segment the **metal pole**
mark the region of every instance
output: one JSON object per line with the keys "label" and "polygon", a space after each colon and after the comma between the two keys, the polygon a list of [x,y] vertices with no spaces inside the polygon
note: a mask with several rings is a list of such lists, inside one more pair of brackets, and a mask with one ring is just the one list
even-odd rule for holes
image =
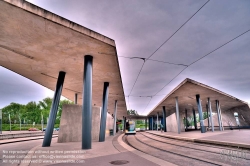
{"label": "metal pole", "polygon": [[41,119],[42,117],[41,121],[42,127],[42,131],[43,133],[44,124],[43,115],[41,113]]}
{"label": "metal pole", "polygon": [[178,130],[178,134],[180,134],[181,130],[180,124],[179,111],[178,101],[178,97],[175,97],[176,101],[176,114],[177,122]]}
{"label": "metal pole", "polygon": [[11,120],[10,115],[9,113],[9,117],[10,127],[10,133],[11,131]]}
{"label": "metal pole", "polygon": [[74,104],[77,104],[78,95],[79,94],[75,93]]}
{"label": "metal pole", "polygon": [[222,131],[221,121],[219,107],[219,102],[220,101],[216,100],[216,106],[217,114],[218,118],[219,130]]}
{"label": "metal pole", "polygon": [[19,114],[19,116],[20,128],[20,132],[21,130],[21,119]]}
{"label": "metal pole", "polygon": [[51,108],[49,117],[49,121],[47,125],[45,133],[43,142],[42,147],[45,147],[50,146],[55,122],[58,109],[58,105],[59,105],[61,94],[63,87],[64,80],[66,72],[60,71],[59,74],[56,86],[56,91],[55,89],[54,97],[53,99]]}
{"label": "metal pole", "polygon": [[2,134],[2,119],[0,119],[0,134]]}
{"label": "metal pole", "polygon": [[99,138],[99,142],[104,142],[105,140],[106,124],[107,108],[108,104],[108,100],[109,86],[109,82],[104,82],[103,96],[103,100],[101,115],[100,129]]}
{"label": "metal pole", "polygon": [[163,106],[163,128],[164,132],[167,132],[166,119],[166,113],[165,106]]}
{"label": "metal pole", "polygon": [[93,57],[89,55],[85,55],[84,58],[84,66],[83,85],[83,91],[82,96],[83,94],[82,101],[83,104],[82,109],[82,149],[91,149],[91,145],[92,137],[91,133],[92,127],[92,69],[93,71],[92,66]]}
{"label": "metal pole", "polygon": [[195,130],[197,130],[197,126],[196,115],[194,107],[193,110],[194,123]]}
{"label": "metal pole", "polygon": [[214,129],[213,118],[211,105],[210,98],[208,98],[208,103],[209,107],[207,108],[209,108],[210,116],[210,120],[211,124],[212,132],[214,132]]}
{"label": "metal pole", "polygon": [[206,132],[205,129],[203,117],[202,110],[202,108],[200,99],[200,95],[198,94],[196,95],[196,99],[199,115],[201,129],[201,133],[205,133]]}
{"label": "metal pole", "polygon": [[114,119],[113,132],[113,137],[115,135],[116,131],[116,122],[117,108],[117,100],[115,100],[115,104],[114,113]]}

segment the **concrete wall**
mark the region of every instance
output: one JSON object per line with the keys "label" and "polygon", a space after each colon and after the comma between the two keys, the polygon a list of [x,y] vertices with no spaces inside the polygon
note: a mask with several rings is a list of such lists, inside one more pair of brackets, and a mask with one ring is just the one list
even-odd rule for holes
{"label": "concrete wall", "polygon": [[107,113],[106,127],[106,132],[105,137],[109,136],[110,135],[110,131],[108,130],[113,129],[113,124],[114,120],[111,115]]}
{"label": "concrete wall", "polygon": [[[221,108],[222,112],[222,118],[223,126],[229,126],[229,123],[230,121],[232,126],[237,126],[236,120],[234,116],[234,112],[237,112],[239,117],[240,126],[250,126],[250,111],[249,106],[240,106],[242,107],[237,107],[227,110],[226,111]],[[215,110],[213,110],[213,113],[217,113],[213,115],[213,118],[214,126],[219,126],[218,121],[217,111]],[[206,119],[205,118],[204,122],[207,127],[208,124],[208,120]],[[197,126],[201,125],[199,124],[201,123],[197,123]]]}
{"label": "concrete wall", "polygon": [[[178,132],[177,121],[176,117],[176,113],[172,113],[172,114],[166,117],[167,131],[172,132]],[[181,132],[184,132],[185,130],[184,126],[183,119],[185,115],[186,114],[180,114],[180,120],[181,128]]]}
{"label": "concrete wall", "polygon": [[[72,105],[64,104],[62,110],[62,114],[60,124],[60,130],[58,136],[58,141],[59,143],[64,142],[80,142],[82,138],[81,139],[82,129],[82,106],[80,105]],[[99,140],[100,122],[100,107],[92,107],[92,140],[97,141]],[[113,120],[111,115],[107,113],[106,130],[106,137],[109,136],[109,129],[113,129]]]}

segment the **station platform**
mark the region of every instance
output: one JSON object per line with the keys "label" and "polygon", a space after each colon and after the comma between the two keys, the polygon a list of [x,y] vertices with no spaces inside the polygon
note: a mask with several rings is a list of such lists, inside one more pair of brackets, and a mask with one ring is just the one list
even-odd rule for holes
{"label": "station platform", "polygon": [[[35,165],[43,166],[47,165],[56,166],[58,165],[63,166],[75,166],[83,165],[90,166],[94,165],[97,166],[102,166],[123,165],[122,163],[127,166],[136,166],[140,165],[155,166],[160,165],[165,166],[167,165],[172,166],[176,165],[166,161],[144,153],[135,149],[128,145],[123,141],[124,133],[118,133],[114,136],[107,136],[105,142],[92,142],[92,149],[86,150],[81,150],[81,142],[57,143],[57,138],[52,139],[51,146],[47,147],[36,146],[29,150],[24,158],[25,162],[19,164],[19,166],[37,166]],[[58,158],[55,156],[60,156],[63,158]],[[67,162],[71,160],[75,162]]]}
{"label": "station platform", "polygon": [[209,131],[205,133],[201,133],[201,132],[197,130],[198,131],[181,132],[180,134],[173,132],[150,131],[145,131],[148,133],[168,138],[180,140],[189,141],[193,142],[210,144],[226,146],[241,148],[246,149],[250,149],[250,130],[233,130],[217,131],[211,132],[213,131]]}

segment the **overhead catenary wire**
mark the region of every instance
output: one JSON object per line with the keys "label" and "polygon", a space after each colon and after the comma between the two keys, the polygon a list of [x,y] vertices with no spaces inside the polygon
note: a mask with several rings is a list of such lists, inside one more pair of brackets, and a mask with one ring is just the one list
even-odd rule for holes
{"label": "overhead catenary wire", "polygon": [[159,46],[147,59],[148,59],[154,55],[158,50],[170,40],[182,27],[186,24],[200,11],[210,0],[207,0],[209,1],[205,1],[207,2],[203,4],[192,16],[179,27],[172,35]]}
{"label": "overhead catenary wire", "polygon": [[[134,83],[130,92],[128,96],[130,96],[135,86],[135,84],[136,84],[139,77],[144,66],[146,61],[150,59],[158,50],[172,38],[182,27],[186,24],[200,11],[210,0],[207,0],[209,1],[205,1],[207,2],[203,4],[194,14],[177,29],[169,38],[160,45],[161,46],[157,48],[147,59],[143,59],[144,61],[138,74]],[[142,59],[141,57],[140,59]]]}
{"label": "overhead catenary wire", "polygon": [[[230,43],[236,39],[240,37],[250,31],[250,29],[248,29],[248,30],[244,32],[230,40],[216,48],[203,56],[199,58],[191,63],[186,67],[183,69],[174,77],[166,84],[156,93],[153,95],[151,96],[153,97],[155,96],[161,91],[168,85],[177,77],[185,70],[192,65],[197,62],[201,60],[207,56],[221,48]],[[146,104],[149,105],[149,104],[150,103]]]}
{"label": "overhead catenary wire", "polygon": [[145,63],[145,61],[144,61],[140,70],[137,76],[135,81],[129,94],[129,97],[132,92],[137,81],[139,77],[139,75],[140,75],[142,70]]}
{"label": "overhead catenary wire", "polygon": [[[189,65],[183,64],[178,64],[170,62],[163,61],[152,59],[146,59],[149,61],[153,61],[161,63],[165,63],[175,65],[183,66],[187,66]],[[137,57],[130,57],[122,56],[118,56],[118,57],[130,59],[135,59],[136,58],[141,59],[145,59],[147,58]]]}

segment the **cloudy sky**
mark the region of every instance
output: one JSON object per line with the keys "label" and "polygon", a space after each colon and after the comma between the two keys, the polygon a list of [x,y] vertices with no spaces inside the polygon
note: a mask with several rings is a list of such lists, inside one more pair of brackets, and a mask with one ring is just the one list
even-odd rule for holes
{"label": "cloudy sky", "polygon": [[[187,0],[183,1],[169,0],[118,0],[41,0],[29,0],[29,2],[111,38],[115,40],[118,53],[124,89],[127,103],[128,109],[134,109],[142,114],[146,114],[167,94],[175,87],[186,78],[190,78],[220,90],[233,96],[250,103],[250,14],[250,0],[244,0],[237,1],[233,0],[212,0],[208,2],[205,0]],[[47,96],[53,96],[53,92],[9,71],[0,67],[0,108],[5,106],[11,102],[15,102],[26,103],[32,100],[38,101]],[[131,59],[126,57],[137,57],[148,58],[145,62],[141,59]],[[204,56],[206,56],[197,62],[194,62]],[[162,62],[169,62],[175,64],[164,63]]]}

